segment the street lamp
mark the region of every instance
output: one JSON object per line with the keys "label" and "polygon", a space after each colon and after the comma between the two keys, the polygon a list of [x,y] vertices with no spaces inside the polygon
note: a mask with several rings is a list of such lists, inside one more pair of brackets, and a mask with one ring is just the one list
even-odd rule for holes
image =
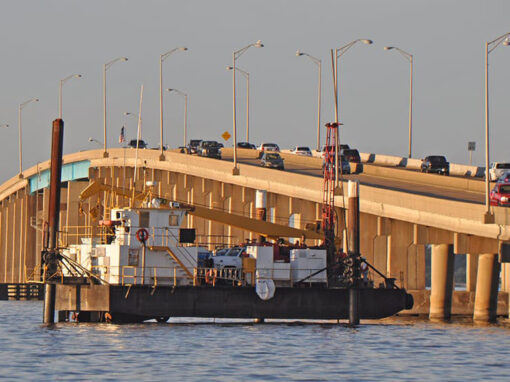
{"label": "street lamp", "polygon": [[339,48],[335,49],[334,73],[334,81],[335,103],[335,122],[339,123],[338,116],[338,100],[339,96],[338,75],[338,59],[345,53],[354,45],[359,42],[364,44],[369,45],[373,44],[373,41],[369,39],[357,39]]}
{"label": "street lamp", "polygon": [[297,49],[296,54],[297,57],[302,56],[306,56],[316,64],[318,65],[318,97],[317,118],[317,151],[320,151],[320,135],[321,121],[320,123],[321,115],[321,60],[306,53],[305,53],[298,50]]}
{"label": "street lamp", "polygon": [[490,160],[489,155],[489,85],[488,62],[489,54],[502,43],[505,46],[510,45],[509,36],[510,36],[510,32],[506,33],[489,42],[485,42],[485,202],[486,206],[485,221],[487,223],[491,221],[489,217],[491,214],[489,196],[490,190],[489,167]]}
{"label": "street lamp", "polygon": [[236,61],[245,51],[251,47],[260,48],[264,46],[260,39],[256,42],[246,46],[243,48],[233,52],[232,55],[232,74],[233,82],[232,80],[233,86],[233,126],[234,156],[234,165],[232,173],[234,175],[239,175],[239,170],[237,166],[237,148],[236,125],[236,65]]}
{"label": "street lamp", "polygon": [[68,81],[73,78],[80,78],[83,76],[79,74],[73,74],[75,75],[71,75],[65,78],[60,80],[59,93],[59,118],[62,119],[63,112],[62,101],[63,96],[62,95],[63,89],[63,85]]}
{"label": "street lamp", "polygon": [[108,157],[107,146],[107,119],[106,96],[106,71],[115,63],[119,61],[128,61],[128,58],[124,57],[119,57],[115,59],[110,61],[103,65],[103,109],[104,131],[104,151],[103,155],[105,158]]}
{"label": "street lamp", "polygon": [[103,142],[100,141],[92,137],[89,137],[88,140],[89,142],[98,144],[100,148],[101,147],[103,146]]}
{"label": "street lamp", "polygon": [[163,83],[162,64],[165,59],[172,54],[177,51],[187,51],[187,47],[179,47],[171,50],[165,53],[160,55],[159,67],[160,71],[160,152],[161,150],[160,157],[160,161],[165,159],[163,152]]}
{"label": "street lamp", "polygon": [[[249,98],[250,90],[249,92],[250,84],[250,74],[246,71],[243,70],[238,67],[234,68],[245,77],[247,83],[246,86],[246,138],[246,142],[249,142],[249,104],[250,106]],[[228,70],[232,70],[235,69],[231,66],[227,66],[226,69]]]}
{"label": "street lamp", "polygon": [[188,95],[185,93],[177,89],[173,89],[169,88],[170,89],[166,89],[167,91],[172,92],[172,91],[184,97],[185,101],[184,118],[184,142],[183,146],[186,146],[187,138],[187,119],[188,99]]}
{"label": "street lamp", "polygon": [[[373,41],[369,39],[357,39],[339,48],[335,49],[334,72],[334,86],[335,108],[335,121],[338,125],[339,121],[339,116],[338,118],[339,111],[338,100],[339,96],[338,75],[338,59],[350,49],[354,45],[359,42],[368,45],[372,45]],[[335,189],[339,189],[339,175],[338,177],[339,169],[339,131],[337,131],[335,142]]]}
{"label": "street lamp", "polygon": [[397,51],[405,58],[409,61],[410,65],[410,82],[409,97],[409,127],[408,158],[412,158],[412,121],[413,87],[413,55],[397,47],[389,46],[385,46],[384,49],[388,51],[393,49]]}
{"label": "street lamp", "polygon": [[22,166],[22,128],[21,113],[22,109],[30,103],[33,102],[37,102],[40,100],[37,98],[32,98],[20,104],[18,108],[18,123],[19,145],[19,177],[23,179]]}

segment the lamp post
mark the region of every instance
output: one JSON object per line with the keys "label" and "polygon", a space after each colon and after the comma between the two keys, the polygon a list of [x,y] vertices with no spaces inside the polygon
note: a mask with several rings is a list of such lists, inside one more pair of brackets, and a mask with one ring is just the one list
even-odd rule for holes
{"label": "lamp post", "polygon": [[101,147],[103,146],[103,142],[100,141],[92,137],[89,137],[88,140],[89,142],[98,144],[100,148]]}
{"label": "lamp post", "polygon": [[318,65],[318,96],[317,117],[317,151],[320,151],[320,138],[321,116],[321,60],[306,53],[305,53],[298,50],[296,52],[296,56],[306,56],[316,64]]}
{"label": "lamp post", "polygon": [[490,182],[489,165],[490,161],[489,148],[489,77],[488,68],[489,64],[488,62],[489,54],[502,43],[505,46],[510,45],[509,36],[510,38],[510,32],[507,33],[502,35],[491,41],[485,43],[485,202],[486,206],[485,221],[487,223],[491,221],[490,217],[491,213],[489,196],[490,190]]}
{"label": "lamp post", "polygon": [[74,74],[60,80],[59,93],[59,118],[62,119],[63,117],[63,108],[62,104],[63,94],[63,85],[68,81],[73,78],[80,78],[83,76],[79,74]]}
{"label": "lamp post", "polygon": [[385,46],[383,49],[388,51],[393,49],[397,51],[405,58],[409,61],[410,65],[410,77],[409,84],[410,82],[409,95],[409,127],[408,150],[408,158],[412,158],[412,117],[413,95],[413,55],[397,47],[389,46]]}
{"label": "lamp post", "polygon": [[[369,39],[357,39],[339,48],[335,49],[334,72],[335,112],[335,121],[338,125],[339,121],[338,113],[339,115],[339,103],[338,101],[339,97],[338,74],[338,59],[350,49],[354,45],[359,42],[368,45],[372,45],[373,41]],[[336,135],[335,144],[335,189],[339,189],[339,175],[338,177],[339,169],[339,130],[338,130]]]}
{"label": "lamp post", "polygon": [[19,178],[23,178],[22,168],[22,126],[21,113],[22,109],[30,103],[33,102],[37,102],[40,100],[37,98],[32,98],[20,104],[18,108],[18,123],[19,145]]}
{"label": "lamp post", "polygon": [[245,51],[251,47],[260,48],[264,46],[260,39],[256,42],[248,45],[241,49],[237,50],[232,53],[232,74],[233,82],[232,80],[233,86],[233,135],[234,151],[233,149],[234,155],[234,165],[232,173],[234,175],[239,175],[239,169],[237,166],[237,147],[236,124],[236,65],[236,61]]}
{"label": "lamp post", "polygon": [[103,155],[105,158],[108,157],[107,146],[107,118],[106,95],[106,71],[115,63],[119,61],[128,61],[128,58],[124,57],[119,57],[110,61],[103,65],[103,107],[104,141],[104,151]]}
{"label": "lamp post", "polygon": [[334,81],[335,103],[335,122],[339,123],[338,116],[338,100],[339,96],[338,75],[338,59],[350,49],[354,45],[359,42],[364,44],[369,45],[373,44],[373,41],[369,39],[357,39],[339,48],[335,49],[334,75]]}
{"label": "lamp post", "polygon": [[183,146],[186,146],[187,138],[187,119],[188,99],[188,95],[185,93],[177,89],[172,89],[171,88],[167,89],[167,91],[172,92],[172,91],[184,97],[185,101],[184,114],[184,138],[183,142],[184,142]]}
{"label": "lamp post", "polygon": [[165,59],[172,54],[177,51],[187,51],[187,47],[179,47],[171,50],[165,53],[160,55],[159,65],[160,75],[160,157],[160,161],[165,159],[163,151],[163,79],[162,64]]}
{"label": "lamp post", "polygon": [[[250,86],[250,75],[247,71],[243,70],[236,66],[235,70],[236,70],[244,76],[246,80],[246,142],[249,142],[249,104],[250,106],[249,98],[250,90],[249,92]],[[232,70],[235,69],[231,66],[227,66],[226,69],[228,70]]]}

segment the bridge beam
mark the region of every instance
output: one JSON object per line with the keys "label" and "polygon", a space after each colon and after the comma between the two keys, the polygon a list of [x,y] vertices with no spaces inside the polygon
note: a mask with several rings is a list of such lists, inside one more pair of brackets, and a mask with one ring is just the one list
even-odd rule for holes
{"label": "bridge beam", "polygon": [[495,321],[497,316],[497,304],[500,266],[497,253],[485,253],[478,256],[478,268],[474,313],[473,319],[476,321],[489,322]]}
{"label": "bridge beam", "polygon": [[454,260],[453,246],[445,244],[432,245],[431,268],[431,286],[430,305],[429,318],[434,319],[449,319],[451,315],[451,310],[453,290]]}

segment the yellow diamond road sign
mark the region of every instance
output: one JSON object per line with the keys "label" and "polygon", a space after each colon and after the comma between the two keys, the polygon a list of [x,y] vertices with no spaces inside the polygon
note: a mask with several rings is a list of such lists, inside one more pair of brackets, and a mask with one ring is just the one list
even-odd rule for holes
{"label": "yellow diamond road sign", "polygon": [[228,131],[226,131],[220,136],[226,141],[228,141],[229,140],[231,136]]}

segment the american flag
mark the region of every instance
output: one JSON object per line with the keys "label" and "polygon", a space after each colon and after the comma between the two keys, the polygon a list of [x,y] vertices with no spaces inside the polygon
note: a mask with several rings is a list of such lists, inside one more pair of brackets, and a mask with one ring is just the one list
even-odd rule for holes
{"label": "american flag", "polygon": [[122,126],[119,138],[119,143],[121,143],[125,142],[124,127],[125,126]]}

